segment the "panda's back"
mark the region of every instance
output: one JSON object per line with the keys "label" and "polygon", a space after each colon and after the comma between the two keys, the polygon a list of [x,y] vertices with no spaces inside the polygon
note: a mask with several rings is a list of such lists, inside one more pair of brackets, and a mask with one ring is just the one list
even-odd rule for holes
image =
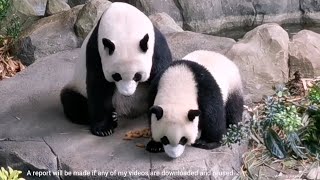
{"label": "panda's back", "polygon": [[195,62],[205,67],[210,73],[212,75],[219,86],[221,90],[223,97],[224,102],[226,102],[229,93],[235,90],[241,90],[242,88],[241,79],[238,68],[237,67],[233,62],[223,55],[220,54],[212,51],[199,50],[191,53],[185,56],[183,59]]}

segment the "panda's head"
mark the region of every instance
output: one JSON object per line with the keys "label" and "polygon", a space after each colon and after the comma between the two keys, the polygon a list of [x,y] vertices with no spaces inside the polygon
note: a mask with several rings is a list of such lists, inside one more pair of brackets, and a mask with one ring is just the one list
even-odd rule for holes
{"label": "panda's head", "polygon": [[186,145],[190,145],[194,143],[197,138],[198,134],[198,129],[199,117],[201,113],[200,110],[196,110],[192,109],[187,110],[182,107],[173,106],[169,105],[164,106],[156,105],[150,108],[151,118],[151,127],[152,137],[154,141],[160,142],[163,144],[166,154],[171,157],[174,158],[181,156],[184,151]]}
{"label": "panda's head", "polygon": [[102,15],[98,32],[98,46],[104,75],[107,81],[115,83],[120,94],[127,96],[133,95],[139,82],[144,82],[148,80],[151,72],[155,38],[154,28],[150,20],[140,11],[131,5],[124,3],[113,3],[106,12]]}

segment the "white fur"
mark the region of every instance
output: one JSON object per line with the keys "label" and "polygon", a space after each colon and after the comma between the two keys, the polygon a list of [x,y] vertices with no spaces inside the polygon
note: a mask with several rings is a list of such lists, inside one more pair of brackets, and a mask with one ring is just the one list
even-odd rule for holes
{"label": "white fur", "polygon": [[169,144],[168,145],[164,145],[164,149],[167,155],[172,158],[176,158],[182,155],[184,151],[185,147],[186,146],[178,144],[177,146],[173,146]]}
{"label": "white fur", "polygon": [[[111,4],[107,11],[102,15],[98,32],[98,46],[105,78],[110,82],[114,82],[111,76],[115,73],[119,73],[123,79],[116,83],[117,88],[121,95],[122,94],[128,96],[133,94],[137,87],[138,83],[132,80],[136,72],[140,72],[142,76],[141,82],[145,81],[149,78],[152,65],[152,58],[154,50],[155,36],[153,26],[149,18],[136,8],[126,3],[115,2]],[[72,88],[78,91],[87,98],[86,85],[86,47],[93,30],[92,30],[85,39],[82,45],[79,60],[76,64],[76,66],[73,78],[67,86]],[[102,43],[103,38],[110,39],[115,45],[115,52],[110,56],[107,49],[105,49]],[[139,46],[139,41],[147,34],[149,35],[148,48],[146,53],[142,52]]]}
{"label": "white fur", "polygon": [[[152,64],[152,60],[154,49],[155,38],[154,29],[152,23],[146,15],[136,8],[126,3],[113,3],[109,8],[102,16],[98,33],[98,45],[101,58],[103,71],[106,79],[110,82],[114,82],[112,75],[115,73],[119,73],[123,79],[118,82],[115,82],[120,93],[127,96],[132,95],[135,91],[138,83],[132,80],[136,72],[140,72],[142,76],[141,83],[149,79]],[[113,54],[109,56],[109,51],[105,49],[101,39],[106,38],[112,41],[115,45],[115,50]],[[140,42],[147,33],[149,37],[147,53],[142,52],[139,45]],[[126,34],[122,32],[127,31]]]}
{"label": "white fur", "polygon": [[[160,142],[160,140],[163,136],[167,136],[171,144],[164,146],[165,151],[169,156],[174,158],[179,157],[185,149],[178,146],[178,143],[183,136],[187,138],[189,145],[195,142],[196,139],[200,137],[201,131],[198,130],[198,126],[199,120],[197,116],[193,122],[188,121],[187,114],[190,109],[198,109],[197,92],[197,87],[196,89],[197,82],[195,82],[193,73],[188,68],[183,65],[177,65],[166,70],[159,82],[158,93],[155,100],[154,105],[157,105],[163,108],[163,117],[159,120],[157,120],[155,115],[151,115],[151,120],[152,136],[154,140]],[[200,50],[201,51],[195,51],[187,55],[183,59],[196,62],[204,66],[213,76],[220,88],[223,98],[224,103],[227,101],[229,93],[236,91],[242,94],[242,87],[241,78],[237,66],[230,60],[226,57],[218,53]]]}
{"label": "white fur", "polygon": [[233,92],[231,91],[238,90],[240,93],[242,89],[242,86],[240,74],[237,66],[229,59],[225,56],[221,54],[211,51],[199,50],[191,53],[185,56],[183,59],[196,62],[204,66],[213,76],[220,88],[223,97],[223,101],[226,102],[228,97],[228,93]]}
{"label": "white fur", "polygon": [[155,99],[154,105],[158,105],[162,108],[164,112],[163,117],[159,120],[156,119],[155,115],[152,115],[151,124],[152,137],[156,141],[160,142],[160,140],[163,136],[167,136],[172,146],[177,146],[180,140],[184,135],[188,140],[188,144],[194,143],[195,139],[196,140],[198,128],[198,117],[195,118],[194,121],[189,121],[187,116],[190,109],[198,110],[197,95],[197,91],[196,84],[193,73],[185,66],[178,65],[178,66],[169,67],[165,72],[160,80],[157,95]]}

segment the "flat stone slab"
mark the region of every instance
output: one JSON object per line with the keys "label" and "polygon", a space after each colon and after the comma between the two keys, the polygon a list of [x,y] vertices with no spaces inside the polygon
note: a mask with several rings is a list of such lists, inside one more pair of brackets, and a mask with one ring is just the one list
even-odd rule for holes
{"label": "flat stone slab", "polygon": [[147,144],[148,139],[142,138],[129,141],[123,140],[125,133],[131,130],[141,129],[147,127],[147,117],[143,116],[136,119],[119,119],[119,126],[115,129],[115,133],[108,137],[98,137],[91,134],[87,126],[73,124],[64,117],[59,98],[60,90],[70,79],[79,53],[79,49],[61,52],[39,60],[14,77],[0,82],[0,167],[10,166],[15,169],[23,171],[23,177],[27,179],[106,179],[160,179],[231,179],[240,172],[240,159],[245,147],[237,145],[231,150],[225,146],[214,150],[204,150],[188,146],[185,153],[179,159],[171,159],[163,153],[157,154],[152,154],[136,146],[137,142]]}

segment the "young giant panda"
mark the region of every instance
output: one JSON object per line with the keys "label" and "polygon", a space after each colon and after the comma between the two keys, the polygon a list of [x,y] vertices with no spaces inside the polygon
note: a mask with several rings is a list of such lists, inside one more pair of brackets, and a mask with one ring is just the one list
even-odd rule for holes
{"label": "young giant panda", "polygon": [[183,152],[186,144],[205,149],[212,149],[220,146],[220,142],[229,124],[234,124],[242,120],[243,106],[242,83],[238,68],[233,62],[226,57],[218,53],[200,50],[190,53],[181,60],[174,61],[157,79],[157,83],[154,88],[156,93],[153,105],[150,109],[152,139],[148,144],[146,149],[151,152],[160,152],[164,150],[170,157],[175,158],[180,156]]}
{"label": "young giant panda", "polygon": [[75,123],[82,124],[90,124],[90,129],[93,134],[99,136],[104,136],[112,134],[117,124],[113,119],[113,115],[114,111],[133,116],[138,115],[148,110],[147,96],[149,85],[152,80],[158,72],[168,66],[172,60],[171,54],[166,40],[159,30],[155,28],[149,18],[135,7],[125,3],[115,2],[104,12],[97,24],[85,39],[81,48],[80,57],[77,62],[72,80],[62,89],[60,97],[66,117]]}

